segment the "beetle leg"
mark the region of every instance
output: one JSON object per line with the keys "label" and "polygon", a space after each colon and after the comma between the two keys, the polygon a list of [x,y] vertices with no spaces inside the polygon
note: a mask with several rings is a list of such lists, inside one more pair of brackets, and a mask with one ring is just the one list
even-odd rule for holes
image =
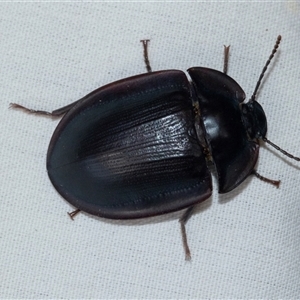
{"label": "beetle leg", "polygon": [[23,110],[25,112],[38,115],[44,115],[54,117],[59,117],[61,116],[70,110],[77,102],[81,100],[81,99],[61,108],[55,110],[51,112],[39,110],[35,110],[27,108],[19,104],[15,103],[10,103],[10,108]]}
{"label": "beetle leg", "polygon": [[228,66],[229,56],[229,52],[230,46],[225,46],[224,44],[224,62],[223,69],[223,73],[227,74]]}
{"label": "beetle leg", "polygon": [[148,73],[152,72],[151,65],[150,67],[150,62],[148,56],[148,43],[151,41],[148,39],[144,40],[139,41],[143,43],[143,45],[144,53],[143,51],[144,61],[146,65],[146,68]]}
{"label": "beetle leg", "polygon": [[271,184],[277,187],[278,189],[280,182],[280,180],[274,180],[264,177],[258,173],[257,174],[256,170],[253,170],[252,173],[252,175],[254,175],[258,178],[263,181]]}
{"label": "beetle leg", "polygon": [[10,108],[23,110],[25,112],[35,114],[51,116],[51,112],[36,110],[30,109],[18,104],[14,103],[10,103]]}
{"label": "beetle leg", "polygon": [[73,221],[74,219],[74,217],[82,210],[79,209],[74,210],[76,211],[68,212],[68,214]]}
{"label": "beetle leg", "polygon": [[185,253],[185,259],[187,260],[191,260],[191,255],[187,240],[186,229],[185,225],[193,213],[194,207],[193,205],[186,210],[182,216],[179,221],[181,226],[181,230],[183,245]]}

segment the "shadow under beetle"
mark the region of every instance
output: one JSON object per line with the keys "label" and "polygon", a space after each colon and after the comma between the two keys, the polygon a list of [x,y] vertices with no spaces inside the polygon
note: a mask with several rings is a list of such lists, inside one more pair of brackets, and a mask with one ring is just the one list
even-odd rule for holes
{"label": "shadow under beetle", "polygon": [[18,108],[31,113],[53,116],[63,116],[51,139],[47,155],[47,169],[50,180],[58,192],[77,209],[69,215],[72,217],[81,210],[100,217],[115,219],[131,219],[148,217],[186,209],[180,221],[186,260],[191,258],[186,235],[185,224],[193,212],[194,206],[210,197],[212,192],[211,175],[206,164],[213,162],[217,172],[219,193],[227,193],[234,189],[250,175],[254,175],[263,180],[278,186],[280,181],[270,180],[260,175],[254,170],[258,157],[260,140],[268,143],[289,157],[299,161],[300,159],[281,149],[266,138],[267,128],[266,116],[261,106],[256,100],[256,94],[266,70],[278,48],[282,36],[278,36],[275,46],[260,76],[251,99],[245,104],[246,95],[237,82],[227,75],[229,47],[225,47],[224,66],[223,72],[201,67],[194,67],[187,70],[191,80],[190,82],[184,72],[177,70],[167,70],[152,72],[148,56],[148,40],[142,40],[147,73],[120,80],[99,88],[76,102],[52,112],[31,110],[17,104],[10,104],[14,108]]}

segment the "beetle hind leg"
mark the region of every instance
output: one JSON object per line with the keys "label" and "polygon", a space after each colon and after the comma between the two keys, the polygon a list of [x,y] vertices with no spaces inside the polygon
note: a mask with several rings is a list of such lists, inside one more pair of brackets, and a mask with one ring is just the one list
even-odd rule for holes
{"label": "beetle hind leg", "polygon": [[139,41],[142,42],[143,46],[143,48],[144,52],[143,50],[144,61],[146,65],[146,68],[148,73],[152,72],[152,68],[151,68],[149,59],[148,54],[148,43],[151,41],[148,39],[146,39],[144,40]]}
{"label": "beetle hind leg", "polygon": [[187,222],[192,215],[193,214],[194,206],[191,206],[186,210],[182,216],[179,221],[181,226],[181,228],[182,240],[185,253],[185,259],[187,260],[191,260],[191,255],[187,240],[186,229],[185,225],[186,225]]}
{"label": "beetle hind leg", "polygon": [[77,102],[81,100],[81,99],[79,100],[74,102],[68,105],[61,108],[55,110],[51,112],[40,110],[36,110],[28,108],[16,103],[10,103],[10,104],[9,108],[22,110],[23,111],[27,113],[38,115],[41,115],[53,117],[60,117],[69,111]]}
{"label": "beetle hind leg", "polygon": [[51,116],[52,115],[51,112],[30,109],[16,103],[10,103],[10,104],[9,108],[22,110],[23,111],[27,113],[41,115]]}

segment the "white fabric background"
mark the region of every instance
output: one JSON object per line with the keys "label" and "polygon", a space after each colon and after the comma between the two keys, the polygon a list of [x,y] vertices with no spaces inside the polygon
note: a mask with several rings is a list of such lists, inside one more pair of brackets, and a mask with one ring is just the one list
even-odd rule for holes
{"label": "white fabric background", "polygon": [[251,177],[230,194],[219,196],[216,189],[212,199],[203,204],[186,226],[192,254],[192,262],[185,262],[178,221],[179,213],[138,221],[111,221],[80,214],[73,223],[65,213],[74,209],[59,196],[48,179],[45,164],[47,148],[52,133],[58,121],[43,117],[38,117],[7,109],[11,101],[36,109],[52,110],[68,104],[104,84],[126,77],[145,72],[140,39],[151,38],[150,57],[153,70],[170,69],[186,69],[193,66],[205,66],[221,70],[223,65],[223,45],[231,45],[229,73],[244,89],[249,99],[253,91],[261,70],[271,51],[279,33],[283,38],[279,53],[274,60],[259,92],[259,102],[263,105],[269,121],[268,138],[299,157],[300,131],[300,2],[226,2],[211,3],[0,3],[0,58],[1,62],[0,83],[1,152],[0,251],[0,297],[5,298],[186,298],[270,298],[297,299],[300,294],[299,276],[300,268],[300,166],[267,146],[261,148],[258,170],[260,174],[283,181],[279,189]]}

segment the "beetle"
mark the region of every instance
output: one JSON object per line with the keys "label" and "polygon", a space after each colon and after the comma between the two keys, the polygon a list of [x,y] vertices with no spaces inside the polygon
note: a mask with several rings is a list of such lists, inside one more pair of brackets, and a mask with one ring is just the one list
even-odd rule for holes
{"label": "beetle", "polygon": [[152,72],[148,56],[149,40],[142,40],[144,59],[147,73],[123,79],[101,87],[73,103],[51,112],[33,110],[12,102],[11,107],[35,114],[59,117],[64,115],[54,132],[49,145],[47,156],[47,169],[50,180],[60,195],[76,208],[75,212],[69,213],[72,219],[80,210],[104,218],[115,219],[132,219],[149,217],[186,209],[180,220],[182,236],[186,259],[192,258],[187,241],[185,225],[192,214],[195,205],[209,198],[212,193],[212,181],[208,165],[213,164],[216,168],[219,194],[230,192],[243,182],[248,176],[253,175],[278,187],[280,182],[266,178],[256,172],[255,167],[259,153],[260,141],[264,141],[291,158],[299,161],[300,159],[286,152],[266,138],[267,122],[263,109],[256,99],[256,94],[266,71],[280,44],[281,36],[278,37],[273,50],[262,71],[252,96],[248,102],[244,103],[245,93],[238,83],[227,74],[229,47],[224,46],[224,72],[202,67],[192,67],[187,70],[190,80],[182,70],[167,70]]}

